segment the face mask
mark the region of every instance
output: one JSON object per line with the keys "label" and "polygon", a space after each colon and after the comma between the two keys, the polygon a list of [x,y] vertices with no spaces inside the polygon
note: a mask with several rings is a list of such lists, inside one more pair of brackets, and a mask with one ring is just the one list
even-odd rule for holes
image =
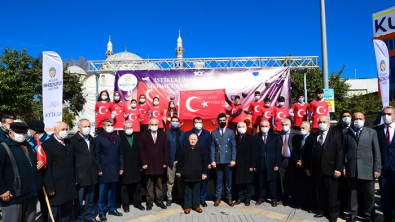
{"label": "face mask", "polygon": [[279,104],[278,102],[279,106],[282,106],[280,107],[284,106],[284,102],[279,102]]}
{"label": "face mask", "polygon": [[384,115],[383,118],[384,123],[389,124],[390,124],[394,121],[393,120],[392,116],[386,115]]}
{"label": "face mask", "polygon": [[159,101],[154,101],[153,104],[155,105],[159,105]]}
{"label": "face mask", "polygon": [[29,137],[33,137],[33,136],[30,131],[29,129],[27,132],[27,136]]}
{"label": "face mask", "polygon": [[150,126],[151,131],[156,132],[158,130],[158,126]]}
{"label": "face mask", "polygon": [[265,107],[268,108],[270,107],[270,104],[265,104]]}
{"label": "face mask", "polygon": [[344,124],[349,125],[351,122],[351,117],[344,117],[342,120]]}
{"label": "face mask", "polygon": [[179,127],[179,123],[177,122],[171,122],[171,127],[175,129],[177,129]]}
{"label": "face mask", "polygon": [[301,131],[302,136],[303,135],[307,135],[308,133],[309,132],[302,130],[304,131]]}
{"label": "face mask", "polygon": [[119,98],[121,97],[118,96],[114,97],[115,102],[116,101],[119,101],[121,99]]}
{"label": "face mask", "polygon": [[328,129],[328,127],[326,123],[320,123],[319,126],[320,131],[327,131]]}
{"label": "face mask", "polygon": [[128,129],[125,131],[126,135],[132,135],[133,131],[133,129]]}
{"label": "face mask", "polygon": [[132,109],[133,108],[136,108],[136,104],[131,104]]}
{"label": "face mask", "polygon": [[303,103],[304,102],[304,98],[299,98],[298,101],[299,103]]}
{"label": "face mask", "polygon": [[145,99],[140,99],[140,103],[145,103]]}
{"label": "face mask", "polygon": [[224,128],[226,126],[226,122],[220,122],[219,124],[220,128]]}
{"label": "face mask", "polygon": [[67,138],[68,136],[68,131],[66,130],[62,131],[60,131],[59,134],[59,138],[63,140]]}
{"label": "face mask", "polygon": [[109,98],[106,96],[101,96],[101,98],[104,102],[105,101]]}
{"label": "face mask", "polygon": [[114,127],[113,126],[110,126],[106,127],[105,131],[108,133],[112,133],[114,131]]}
{"label": "face mask", "polygon": [[194,126],[196,130],[201,130],[202,128],[202,123],[195,123]]}
{"label": "face mask", "polygon": [[26,140],[26,136],[23,134],[14,133],[14,141],[16,141],[18,143],[22,143]]}
{"label": "face mask", "polygon": [[258,100],[260,99],[260,96],[255,96],[255,99]]}
{"label": "face mask", "polygon": [[265,134],[267,134],[269,132],[269,128],[267,127],[261,127],[261,131]]}
{"label": "face mask", "polygon": [[238,128],[238,132],[241,134],[245,134],[246,132],[246,128]]}
{"label": "face mask", "polygon": [[289,126],[282,126],[282,128],[284,132],[288,132],[289,130]]}
{"label": "face mask", "polygon": [[90,127],[84,127],[82,130],[82,134],[85,136],[89,135],[91,130]]}
{"label": "face mask", "polygon": [[174,105],[170,105],[170,108],[174,108]]}
{"label": "face mask", "polygon": [[364,126],[364,122],[366,121],[363,120],[355,120],[354,122],[354,126],[359,129],[363,127]]}

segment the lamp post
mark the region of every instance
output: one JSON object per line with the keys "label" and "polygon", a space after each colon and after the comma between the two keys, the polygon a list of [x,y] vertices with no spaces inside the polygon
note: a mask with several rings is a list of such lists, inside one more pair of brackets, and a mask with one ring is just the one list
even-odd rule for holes
{"label": "lamp post", "polygon": [[[99,82],[100,74],[98,72],[94,72],[94,74],[96,78],[96,101],[98,100],[99,92]],[[95,111],[95,121],[94,125],[96,129],[97,118],[97,114]],[[95,132],[96,134],[96,131]]]}
{"label": "lamp post", "polygon": [[327,48],[327,44],[326,25],[325,6],[325,0],[320,0],[321,21],[321,40],[322,56],[322,60],[323,80],[323,88],[327,89],[329,88],[328,73],[328,67]]}

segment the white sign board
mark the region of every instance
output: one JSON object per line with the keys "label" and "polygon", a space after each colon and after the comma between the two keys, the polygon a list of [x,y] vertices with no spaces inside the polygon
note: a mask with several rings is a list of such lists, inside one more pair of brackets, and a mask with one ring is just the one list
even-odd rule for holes
{"label": "white sign board", "polygon": [[374,37],[382,36],[383,35],[394,32],[395,30],[395,7],[393,7],[377,13],[373,13],[373,29]]}

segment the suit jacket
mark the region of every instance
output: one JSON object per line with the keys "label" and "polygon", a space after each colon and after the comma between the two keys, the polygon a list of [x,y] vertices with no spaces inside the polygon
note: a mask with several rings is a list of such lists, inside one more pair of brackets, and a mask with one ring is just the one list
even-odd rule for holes
{"label": "suit jacket", "polygon": [[384,134],[384,129],[385,123],[381,125],[376,127],[375,129],[377,133],[378,139],[379,144],[381,153],[381,157],[382,171],[385,171],[390,170],[395,171],[395,138],[394,136],[390,144],[388,144],[385,133]]}
{"label": "suit jacket", "polygon": [[[183,145],[185,137],[184,136],[185,132],[183,130],[179,129],[176,131],[172,131],[174,130],[170,129],[166,131],[166,134],[168,143],[169,157],[169,161],[167,165],[172,166],[174,163],[174,161],[178,161],[178,158],[179,152]],[[177,148],[176,133],[178,133],[180,134],[178,140],[180,146],[178,150]]]}
{"label": "suit jacket", "polygon": [[[292,156],[293,148],[294,150],[294,145],[293,141],[294,136],[298,135],[301,133],[298,131],[293,129],[289,129],[291,130],[289,136],[288,140],[288,144],[290,151],[291,157],[289,158],[293,158]],[[279,137],[281,140],[281,150],[284,142],[283,139],[283,133],[282,131],[278,132],[279,136]]]}
{"label": "suit jacket", "polygon": [[300,160],[302,160],[302,164],[304,162],[303,157],[303,153],[305,152],[306,148],[306,142],[310,135],[306,138],[305,144],[302,147],[302,143],[305,136],[300,134],[293,136],[292,141],[293,147],[291,157],[293,161],[295,164]]}
{"label": "suit jacket", "polygon": [[275,166],[280,167],[281,163],[281,140],[277,134],[270,131],[268,133],[266,145],[266,157],[264,160],[261,160],[261,156],[262,152],[265,152],[264,149],[264,142],[262,138],[262,133],[256,134],[255,137],[257,144],[258,151],[257,156],[257,171],[261,170],[261,166],[260,166],[262,162],[264,163],[267,171],[267,180],[272,181],[277,179],[277,172],[273,170]]}
{"label": "suit jacket", "polygon": [[69,201],[77,198],[76,186],[75,183],[74,162],[73,145],[69,139],[65,139],[64,142],[66,146],[61,145],[56,139],[54,133],[49,139],[42,143],[42,148],[43,148],[47,158],[47,162],[46,169],[44,176],[44,182],[46,189],[47,193],[55,192],[55,195],[49,197],[49,199],[51,206],[55,206],[60,205]]}
{"label": "suit jacket", "polygon": [[236,160],[236,144],[234,132],[231,129],[227,128],[226,129],[223,137],[221,134],[218,128],[216,130],[212,131],[211,136],[211,161],[215,162],[219,164],[229,163]]}
{"label": "suit jacket", "polygon": [[236,147],[237,151],[236,160],[235,171],[236,169],[235,176],[235,184],[246,184],[253,183],[254,173],[249,171],[249,168],[256,168],[257,162],[257,152],[258,154],[257,144],[255,138],[251,135],[246,132],[240,140],[240,135],[236,135]]}
{"label": "suit jacket", "polygon": [[104,133],[100,133],[95,139],[96,148],[95,151],[98,168],[98,172],[102,172],[104,174],[98,178],[100,183],[104,183],[117,182],[119,181],[119,171],[124,169],[124,160],[121,143],[121,140],[119,136],[116,136],[115,141],[115,145],[110,141]]}
{"label": "suit jacket", "polygon": [[357,142],[354,130],[350,127],[346,132],[344,136],[344,143],[343,143],[345,159],[345,166],[348,177],[356,178],[366,180],[374,180],[373,176],[374,172],[381,172],[381,159],[380,150],[377,137],[377,134],[375,130],[365,127],[361,130],[358,144]]}
{"label": "suit jacket", "polygon": [[87,144],[80,134],[76,133],[75,135],[70,138],[74,150],[75,170],[76,181],[78,182],[80,186],[85,186],[92,185],[97,183],[97,165],[95,155],[95,143],[93,138],[89,135],[89,145],[90,143],[89,150]]}
{"label": "suit jacket", "polygon": [[143,172],[147,175],[162,175],[165,171],[162,165],[168,165],[168,158],[169,158],[167,137],[165,132],[158,130],[157,133],[156,143],[154,143],[151,133],[151,129],[146,131],[143,131],[140,135],[139,150],[142,166],[148,165],[148,168]]}
{"label": "suit jacket", "polygon": [[[198,142],[197,142],[196,146],[199,146],[203,149],[206,156],[208,164],[209,163],[210,163],[214,160],[211,160],[211,136],[210,132],[204,129],[202,129],[200,134],[198,138]],[[189,143],[188,139],[190,134],[194,132],[197,133],[197,130],[193,129],[184,133],[184,138],[182,147],[185,147],[189,145]]]}
{"label": "suit jacket", "polygon": [[124,184],[128,184],[137,183],[141,181],[141,163],[139,151],[139,135],[138,135],[134,133],[132,134],[133,138],[133,143],[131,147],[129,143],[124,132],[120,135],[121,139],[122,148],[124,156],[124,172],[122,176],[121,177],[121,183]]}
{"label": "suit jacket", "polygon": [[[334,127],[330,127],[327,133],[325,141],[323,145],[322,151],[321,162],[321,169],[322,173],[328,176],[333,176],[335,170],[342,172],[344,165],[343,140],[343,133],[338,129]],[[313,164],[313,159],[315,156],[318,146],[317,141],[320,131],[310,135],[305,144],[306,148],[304,155],[304,159],[305,169],[311,170],[313,175],[317,169],[314,169]]]}

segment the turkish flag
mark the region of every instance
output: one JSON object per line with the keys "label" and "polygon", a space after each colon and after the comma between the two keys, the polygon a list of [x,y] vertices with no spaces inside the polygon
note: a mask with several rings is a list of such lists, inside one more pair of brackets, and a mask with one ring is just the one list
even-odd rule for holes
{"label": "turkish flag", "polygon": [[46,167],[46,155],[43,149],[42,148],[41,143],[39,137],[37,137],[37,161],[39,161],[43,162],[44,166],[42,169],[43,171]]}
{"label": "turkish flag", "polygon": [[152,105],[152,101],[154,97],[159,97],[160,106],[167,108],[169,100],[168,99],[168,94],[166,90],[167,89],[160,88],[156,88],[152,87],[150,90],[149,88],[145,82],[141,81],[139,81],[138,84],[138,95],[145,95],[146,99],[146,103],[148,104],[151,109]]}
{"label": "turkish flag", "polygon": [[219,113],[225,112],[225,89],[219,89],[217,90],[206,90],[184,91],[180,91],[180,96],[179,111],[180,119],[187,120],[191,120],[198,116],[204,119],[216,119]]}

